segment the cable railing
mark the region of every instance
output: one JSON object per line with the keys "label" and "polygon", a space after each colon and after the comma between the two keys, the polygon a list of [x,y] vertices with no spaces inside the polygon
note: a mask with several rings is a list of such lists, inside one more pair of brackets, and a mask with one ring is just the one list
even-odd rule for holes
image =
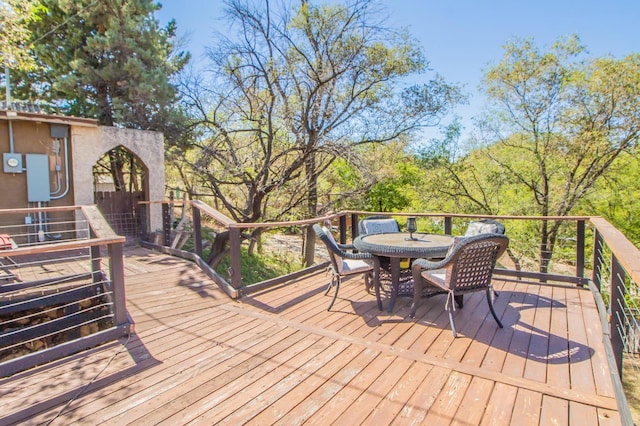
{"label": "cable railing", "polygon": [[[4,376],[116,339],[129,333],[130,322],[126,311],[124,291],[123,246],[124,239],[113,232],[95,206],[30,209],[0,211],[0,234],[10,241],[10,246],[0,250],[0,373]],[[24,224],[23,217],[37,217],[47,222]]]}

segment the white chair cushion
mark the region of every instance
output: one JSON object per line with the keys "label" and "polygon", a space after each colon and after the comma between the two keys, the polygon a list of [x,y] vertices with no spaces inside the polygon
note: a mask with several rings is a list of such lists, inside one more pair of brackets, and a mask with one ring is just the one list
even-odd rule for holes
{"label": "white chair cushion", "polygon": [[445,284],[446,270],[444,269],[435,270],[426,272],[426,271],[421,274],[424,279],[444,289],[445,288]]}
{"label": "white chair cushion", "polygon": [[468,226],[466,231],[465,236],[472,236],[489,233],[498,233],[498,225],[491,223],[475,222],[471,222]]}
{"label": "white chair cushion", "polygon": [[367,234],[375,234],[384,233],[399,232],[398,224],[395,219],[374,219],[370,220],[365,220],[363,224],[363,228]]}
{"label": "white chair cushion", "polygon": [[365,272],[372,269],[372,266],[368,263],[362,260],[356,259],[343,259],[343,273],[348,274],[354,274],[360,272]]}

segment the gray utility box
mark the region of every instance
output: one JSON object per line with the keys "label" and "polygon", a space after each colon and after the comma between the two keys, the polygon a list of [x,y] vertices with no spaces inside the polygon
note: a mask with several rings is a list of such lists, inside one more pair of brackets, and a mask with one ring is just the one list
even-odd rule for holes
{"label": "gray utility box", "polygon": [[27,182],[28,202],[49,202],[51,198],[50,191],[49,157],[45,154],[26,154],[26,166]]}

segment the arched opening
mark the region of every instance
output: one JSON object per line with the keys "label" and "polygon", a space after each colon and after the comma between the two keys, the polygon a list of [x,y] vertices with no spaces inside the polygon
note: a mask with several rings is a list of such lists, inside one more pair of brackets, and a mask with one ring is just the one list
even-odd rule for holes
{"label": "arched opening", "polygon": [[140,219],[138,201],[143,201],[148,199],[147,195],[149,186],[148,177],[148,169],[139,157],[123,146],[119,145],[106,153],[93,165],[93,176],[94,198],[95,202],[115,232],[126,237],[128,241],[140,237]]}

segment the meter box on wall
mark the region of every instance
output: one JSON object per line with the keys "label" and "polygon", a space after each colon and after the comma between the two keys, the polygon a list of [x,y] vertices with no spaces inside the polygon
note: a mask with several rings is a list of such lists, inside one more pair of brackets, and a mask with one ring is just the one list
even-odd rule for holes
{"label": "meter box on wall", "polygon": [[16,153],[3,153],[3,171],[6,173],[23,173],[22,154]]}

